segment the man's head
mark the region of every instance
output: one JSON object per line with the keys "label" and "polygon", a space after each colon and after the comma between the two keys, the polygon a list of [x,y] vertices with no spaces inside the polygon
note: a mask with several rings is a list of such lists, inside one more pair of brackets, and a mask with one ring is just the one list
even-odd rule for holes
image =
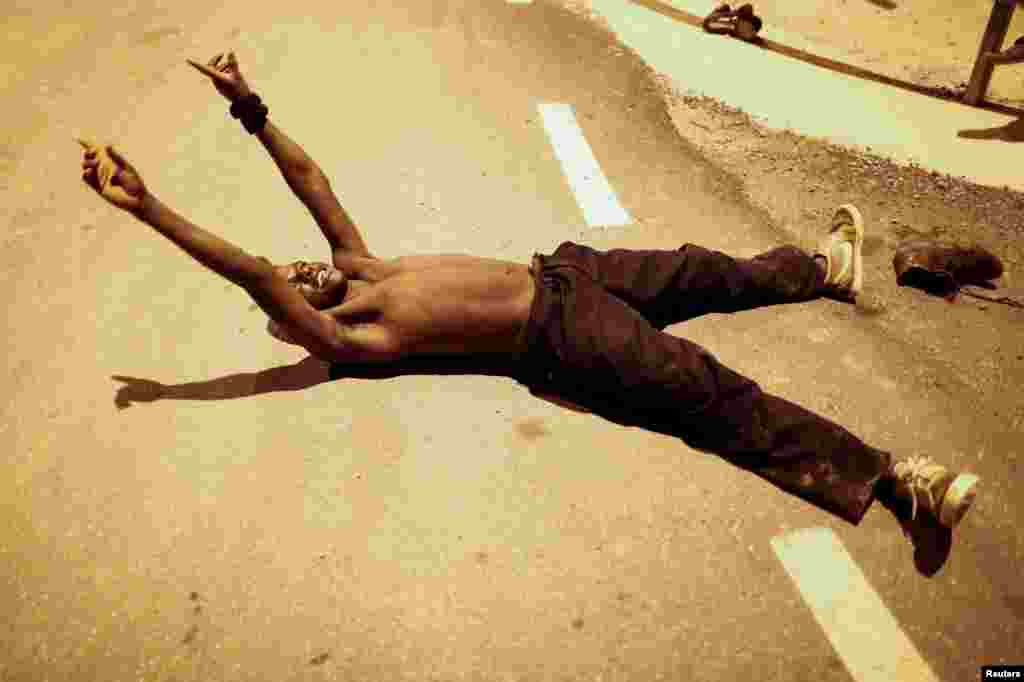
{"label": "man's head", "polygon": [[[318,262],[295,261],[286,265],[273,266],[274,272],[285,279],[291,285],[316,309],[321,310],[342,304],[347,290],[347,278],[343,272],[327,264]],[[268,320],[267,331],[273,337],[290,344],[301,345],[290,335],[286,329],[273,320]]]}
{"label": "man's head", "polygon": [[347,279],[344,273],[331,265],[319,262],[296,261],[285,265],[274,266],[275,272],[286,279],[313,307],[320,310],[339,305],[343,302],[347,289]]}

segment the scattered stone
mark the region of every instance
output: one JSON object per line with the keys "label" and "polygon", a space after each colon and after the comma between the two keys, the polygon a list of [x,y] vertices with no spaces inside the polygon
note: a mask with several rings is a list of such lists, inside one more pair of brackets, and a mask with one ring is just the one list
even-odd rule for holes
{"label": "scattered stone", "polygon": [[182,640],[182,644],[188,645],[194,642],[199,631],[199,627],[194,624],[189,627],[184,636]]}

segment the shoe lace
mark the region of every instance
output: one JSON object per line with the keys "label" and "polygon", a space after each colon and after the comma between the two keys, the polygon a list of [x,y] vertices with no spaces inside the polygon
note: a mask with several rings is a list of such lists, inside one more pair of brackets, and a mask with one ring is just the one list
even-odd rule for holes
{"label": "shoe lace", "polygon": [[931,485],[936,477],[942,475],[945,471],[944,467],[936,463],[929,457],[910,457],[896,464],[894,470],[896,478],[906,483],[909,489],[912,502],[911,519],[915,521],[918,507],[918,499],[917,494],[919,490],[923,490],[927,498],[930,508],[935,509],[936,504]]}

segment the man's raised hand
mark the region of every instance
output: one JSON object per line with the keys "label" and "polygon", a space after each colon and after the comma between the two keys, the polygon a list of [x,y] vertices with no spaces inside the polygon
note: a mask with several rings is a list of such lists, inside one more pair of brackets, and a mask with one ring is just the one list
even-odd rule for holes
{"label": "man's raised hand", "polygon": [[110,204],[127,211],[133,211],[139,209],[147,193],[147,188],[135,168],[111,146],[100,147],[94,144],[75,138],[84,149],[82,165],[82,180]]}
{"label": "man's raised hand", "polygon": [[251,93],[250,89],[240,71],[237,60],[233,52],[229,52],[225,60],[223,53],[217,55],[204,65],[189,59],[185,60],[192,66],[211,79],[218,92],[228,100],[232,102]]}

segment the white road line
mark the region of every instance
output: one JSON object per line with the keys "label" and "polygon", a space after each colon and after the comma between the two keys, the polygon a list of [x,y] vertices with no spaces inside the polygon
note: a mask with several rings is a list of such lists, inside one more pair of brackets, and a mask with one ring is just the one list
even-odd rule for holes
{"label": "white road line", "polygon": [[606,226],[624,225],[632,222],[631,217],[619,203],[613,190],[602,172],[598,163],[577,122],[571,105],[558,103],[542,103],[537,106],[555,153],[560,162],[571,189],[588,225],[593,226],[599,225]]}
{"label": "white road line", "polygon": [[939,682],[937,678],[831,530],[811,527],[771,539],[771,547],[797,586],[816,619],[854,680],[858,682]]}

